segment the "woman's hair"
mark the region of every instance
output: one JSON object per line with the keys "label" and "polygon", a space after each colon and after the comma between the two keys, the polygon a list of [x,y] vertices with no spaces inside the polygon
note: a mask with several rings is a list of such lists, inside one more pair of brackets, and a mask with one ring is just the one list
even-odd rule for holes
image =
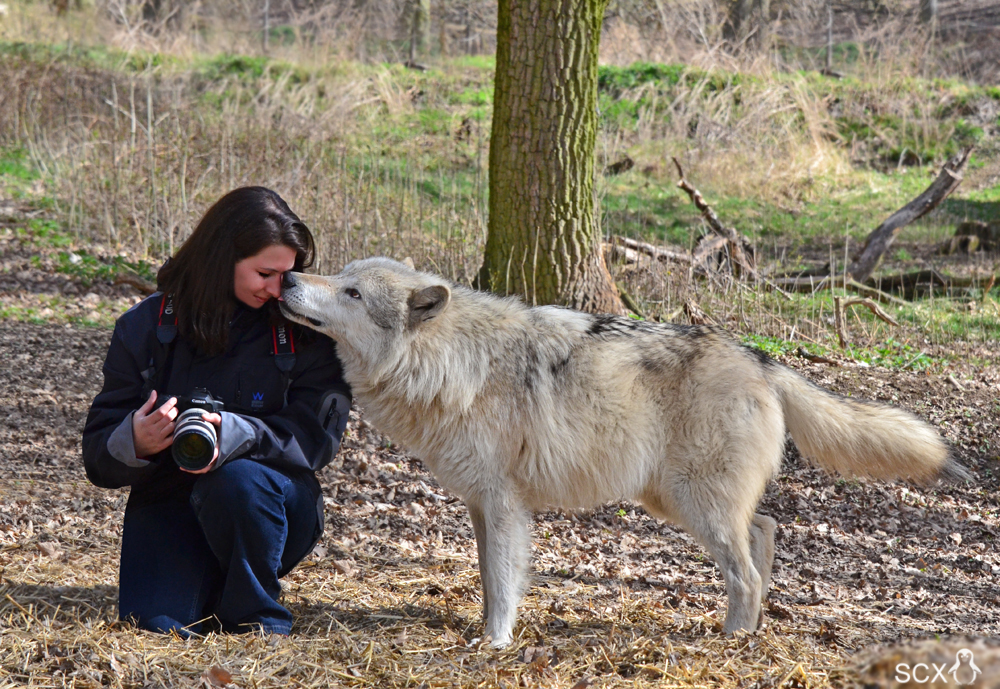
{"label": "woman's hair", "polygon": [[315,244],[311,232],[276,192],[263,187],[242,187],[227,193],[207,211],[193,232],[171,259],[160,268],[157,275],[158,289],[173,295],[179,333],[192,341],[205,354],[218,354],[225,350],[228,339],[230,322],[237,303],[234,290],[235,264],[275,244],[292,248],[296,254],[293,270],[300,271],[312,264],[315,253]]}

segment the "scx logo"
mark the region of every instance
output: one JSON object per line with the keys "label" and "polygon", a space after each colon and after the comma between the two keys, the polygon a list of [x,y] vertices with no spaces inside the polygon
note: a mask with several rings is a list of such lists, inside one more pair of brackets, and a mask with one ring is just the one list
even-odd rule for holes
{"label": "scx logo", "polygon": [[956,660],[950,668],[947,663],[918,663],[912,666],[907,663],[896,664],[896,681],[903,684],[913,682],[920,684],[938,682],[960,686],[972,684],[981,672],[975,663],[972,651],[968,649],[960,649],[956,654]]}

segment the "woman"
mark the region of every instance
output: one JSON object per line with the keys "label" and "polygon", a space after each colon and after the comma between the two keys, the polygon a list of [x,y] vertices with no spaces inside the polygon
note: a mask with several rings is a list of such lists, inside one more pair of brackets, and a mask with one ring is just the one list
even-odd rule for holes
{"label": "woman", "polygon": [[[83,456],[89,480],[106,488],[132,487],[124,518],[120,572],[119,615],[158,632],[198,633],[207,618],[222,631],[262,631],[288,635],[293,617],[279,602],[280,578],[311,551],[323,529],[323,503],[315,472],[331,462],[344,431],[352,400],[331,339],[284,322],[276,308],[284,272],[309,267],[315,254],[312,234],[275,192],[258,186],[232,190],[209,209],[191,236],[157,274],[159,290],[118,318],[104,366],[104,387],[93,403],[83,433]],[[172,448],[178,405],[201,389],[224,404],[222,411],[197,412],[214,443],[202,463],[176,460]]]}

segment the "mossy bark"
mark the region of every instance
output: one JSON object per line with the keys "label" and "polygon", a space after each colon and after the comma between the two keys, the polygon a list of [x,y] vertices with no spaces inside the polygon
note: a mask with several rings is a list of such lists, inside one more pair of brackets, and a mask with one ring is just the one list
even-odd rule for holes
{"label": "mossy bark", "polygon": [[560,304],[593,312],[625,312],[604,262],[593,191],[595,170],[594,155],[598,125],[597,102],[597,59],[603,13],[608,0],[537,0],[533,2],[499,1],[494,110],[490,149],[489,233],[478,286],[502,294],[521,294],[529,304]]}

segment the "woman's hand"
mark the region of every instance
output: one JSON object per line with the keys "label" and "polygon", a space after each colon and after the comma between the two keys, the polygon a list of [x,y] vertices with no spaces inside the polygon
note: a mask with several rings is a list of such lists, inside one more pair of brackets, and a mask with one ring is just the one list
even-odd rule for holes
{"label": "woman's hand", "polygon": [[174,427],[174,420],[178,413],[176,408],[177,400],[173,396],[157,409],[152,409],[157,397],[157,393],[154,389],[145,403],[133,414],[132,423],[133,444],[137,458],[149,457],[167,448],[172,444]]}
{"label": "woman's hand", "polygon": [[[212,460],[209,464],[202,468],[197,470],[190,470],[183,467],[178,467],[184,472],[197,475],[206,473],[214,469],[216,461],[219,455],[219,446],[217,440]],[[217,439],[221,430],[221,415],[217,413],[202,413],[202,419],[216,426]]]}

